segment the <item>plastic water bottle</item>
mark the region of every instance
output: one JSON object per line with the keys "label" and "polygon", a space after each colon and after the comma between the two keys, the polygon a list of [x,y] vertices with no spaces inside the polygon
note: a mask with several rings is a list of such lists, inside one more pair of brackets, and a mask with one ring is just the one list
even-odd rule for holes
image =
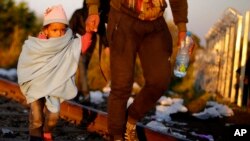
{"label": "plastic water bottle", "polygon": [[181,41],[181,44],[176,57],[176,61],[174,69],[174,75],[177,77],[181,78],[185,76],[187,72],[187,70],[189,63],[189,48],[193,45],[193,41],[191,36],[191,32],[187,32],[186,35],[185,40]]}

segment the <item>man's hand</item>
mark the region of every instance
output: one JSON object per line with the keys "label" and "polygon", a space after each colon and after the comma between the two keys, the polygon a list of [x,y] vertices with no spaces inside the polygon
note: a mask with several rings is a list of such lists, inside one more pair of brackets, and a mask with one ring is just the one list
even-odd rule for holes
{"label": "man's hand", "polygon": [[[176,45],[180,46],[181,42],[181,41],[185,40],[186,34],[186,32],[179,32],[178,35],[178,44]],[[195,46],[195,44],[193,40],[191,47],[189,49],[189,54],[191,55]]]}
{"label": "man's hand", "polygon": [[99,23],[100,22],[100,18],[99,15],[95,14],[97,15],[89,15],[86,21],[86,32],[97,32]]}
{"label": "man's hand", "polygon": [[179,32],[178,35],[178,40],[177,45],[180,46],[181,45],[181,41],[185,40],[186,34],[186,32]]}

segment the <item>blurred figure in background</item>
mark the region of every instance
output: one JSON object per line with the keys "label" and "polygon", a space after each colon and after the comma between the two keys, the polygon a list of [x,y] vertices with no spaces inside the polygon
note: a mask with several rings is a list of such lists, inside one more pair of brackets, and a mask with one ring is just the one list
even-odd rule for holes
{"label": "blurred figure in background", "polygon": [[[79,93],[75,99],[77,102],[84,103],[89,101],[89,89],[87,73],[89,64],[96,45],[96,43],[98,43],[97,39],[97,35],[99,35],[99,48],[105,47],[105,50],[107,50],[109,45],[106,36],[106,28],[105,24],[106,24],[108,20],[109,4],[109,0],[102,0],[99,7],[100,21],[100,23],[97,29],[97,31],[93,32],[92,41],[92,42],[86,53],[87,54],[82,55],[80,59],[79,64],[77,82]],[[69,22],[69,26],[73,31],[73,33],[77,33],[81,35],[85,34],[86,32],[86,27],[85,22],[89,14],[88,8],[86,4],[86,0],[84,0],[82,8],[76,10],[73,14]],[[104,51],[107,52],[109,52],[108,51]]]}

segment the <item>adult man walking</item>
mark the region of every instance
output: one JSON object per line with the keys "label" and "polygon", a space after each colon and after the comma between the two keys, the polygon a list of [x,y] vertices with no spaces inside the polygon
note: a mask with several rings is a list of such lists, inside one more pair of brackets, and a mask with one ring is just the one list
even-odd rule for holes
{"label": "adult man walking", "polygon": [[[171,73],[170,57],[172,53],[172,38],[167,25],[163,16],[163,12],[167,6],[165,0],[111,0],[110,5],[110,9],[107,32],[107,37],[109,42],[110,48],[111,86],[111,92],[108,101],[108,129],[111,136],[111,140],[124,141],[122,140],[136,141],[138,140],[136,132],[136,122],[142,118],[150,109],[154,107],[157,101],[168,87]],[[174,21],[178,28],[179,42],[186,36],[187,10],[187,0],[169,0],[173,15]],[[127,108],[127,101],[130,96],[132,88],[136,55],[137,55],[138,53],[143,71],[143,75],[145,79],[145,85],[136,96],[133,103]],[[85,29],[94,31],[98,22],[98,11],[97,11],[100,0],[86,0],[89,8],[89,16],[86,24],[88,28]]]}

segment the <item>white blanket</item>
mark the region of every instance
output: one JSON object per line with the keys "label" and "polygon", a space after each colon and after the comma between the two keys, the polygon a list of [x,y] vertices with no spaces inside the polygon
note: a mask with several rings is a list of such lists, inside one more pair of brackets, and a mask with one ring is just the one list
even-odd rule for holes
{"label": "white blanket", "polygon": [[78,65],[80,55],[81,51],[81,38],[74,38],[71,29],[68,29],[65,35],[59,38],[41,39],[29,36],[22,47],[22,51],[19,58],[17,68],[18,82],[20,86],[22,92],[25,96],[28,104],[40,98],[45,97],[47,106],[51,112],[58,112],[60,107],[60,101],[71,99],[75,97],[77,93],[77,89],[75,85],[75,75]]}

